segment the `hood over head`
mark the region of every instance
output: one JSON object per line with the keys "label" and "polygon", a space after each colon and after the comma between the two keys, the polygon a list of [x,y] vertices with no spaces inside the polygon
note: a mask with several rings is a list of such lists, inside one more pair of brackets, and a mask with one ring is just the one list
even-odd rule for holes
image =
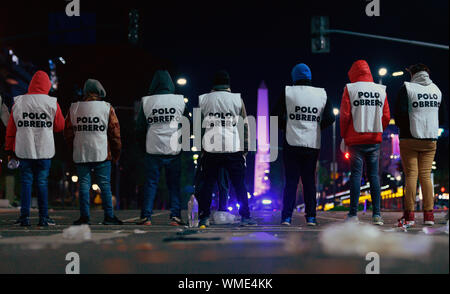
{"label": "hood over head", "polygon": [[351,83],[360,82],[372,82],[374,81],[371,72],[370,68],[368,64],[365,60],[359,60],[355,62],[354,62],[348,74]]}
{"label": "hood over head", "polygon": [[171,77],[168,71],[166,70],[158,70],[155,74],[149,89],[149,95],[173,94],[175,93],[175,86]]}
{"label": "hood over head", "polygon": [[43,71],[37,71],[34,75],[30,83],[27,94],[39,94],[48,95],[52,86],[51,83],[49,76]]}
{"label": "hood over head", "polygon": [[312,80],[312,76],[310,68],[305,64],[304,63],[300,63],[295,66],[291,72],[292,80],[294,84],[301,80]]}
{"label": "hood over head", "polygon": [[86,97],[94,95],[97,96],[101,98],[105,98],[106,96],[106,92],[104,88],[101,83],[97,80],[93,79],[89,79],[85,82],[83,91],[85,96]]}
{"label": "hood over head", "polygon": [[422,72],[418,72],[412,76],[411,81],[412,83],[416,83],[421,85],[423,86],[427,86],[433,83],[431,79],[430,78],[429,73],[425,71],[420,71]]}

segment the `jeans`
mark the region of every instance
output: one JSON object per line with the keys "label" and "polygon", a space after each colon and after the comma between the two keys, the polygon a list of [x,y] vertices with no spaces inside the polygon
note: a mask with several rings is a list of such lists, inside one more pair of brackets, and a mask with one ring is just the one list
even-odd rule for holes
{"label": "jeans", "polygon": [[80,213],[82,217],[90,217],[90,194],[89,194],[91,187],[91,174],[94,173],[96,178],[97,185],[98,185],[101,191],[102,204],[104,211],[105,217],[113,217],[114,215],[112,201],[112,196],[110,180],[111,174],[111,162],[109,161],[98,163],[85,163],[76,165],[79,182],[80,189],[79,193],[80,205]]}
{"label": "jeans", "polygon": [[283,152],[284,163],[286,182],[284,193],[283,203],[282,220],[292,216],[294,208],[295,209],[297,190],[300,178],[301,178],[303,187],[303,192],[305,204],[305,209],[306,217],[316,217],[316,208],[317,204],[316,195],[316,169],[320,151],[315,149],[299,147],[285,146]]}
{"label": "jeans", "polygon": [[205,153],[202,164],[202,171],[201,171],[204,181],[201,186],[198,199],[199,205],[199,218],[205,218],[210,217],[211,211],[212,193],[214,188],[214,184],[218,181],[220,169],[223,168],[228,172],[229,178],[236,192],[237,198],[240,205],[239,214],[244,218],[250,218],[250,213],[248,203],[248,199],[247,190],[245,184],[245,178],[246,160],[242,152],[236,153],[225,153],[221,154]]}
{"label": "jeans", "polygon": [[221,168],[219,172],[219,177],[217,183],[218,188],[219,192],[219,204],[218,211],[227,212],[228,212],[227,206],[228,202],[229,192],[229,178],[227,173],[225,169]]}
{"label": "jeans", "polygon": [[21,190],[21,217],[30,217],[31,196],[33,183],[33,179],[37,181],[38,197],[39,217],[44,218],[48,217],[48,178],[51,164],[51,160],[37,160],[21,159],[20,162]]}
{"label": "jeans", "polygon": [[181,196],[180,189],[181,167],[181,155],[171,156],[162,156],[146,154],[145,160],[146,178],[144,189],[144,201],[141,213],[141,218],[151,218],[152,213],[158,187],[162,167],[165,167],[165,173],[167,185],[169,191],[170,203],[171,217],[181,217]]}
{"label": "jeans", "polygon": [[381,214],[380,208],[381,204],[381,193],[379,173],[380,144],[372,144],[368,145],[359,145],[349,146],[349,150],[351,163],[350,192],[350,201],[351,199],[349,216],[356,216],[358,211],[361,182],[364,160],[366,163],[366,172],[370,183],[370,187],[373,209],[373,216],[380,216]]}

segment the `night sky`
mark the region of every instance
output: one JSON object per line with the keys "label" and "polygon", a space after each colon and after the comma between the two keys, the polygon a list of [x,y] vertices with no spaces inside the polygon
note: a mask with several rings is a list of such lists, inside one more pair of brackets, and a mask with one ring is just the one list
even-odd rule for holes
{"label": "night sky", "polygon": [[[449,45],[449,1],[436,0],[422,1],[397,0],[393,1],[381,0],[381,16],[369,18],[365,13],[366,0],[339,1],[126,1],[119,3],[115,1],[91,1],[81,0],[81,13],[94,13],[97,27],[97,44],[107,48],[127,44],[128,14],[129,8],[138,8],[141,16],[140,49],[152,55],[155,59],[167,61],[174,78],[182,76],[188,78],[188,86],[178,90],[191,99],[190,107],[196,106],[198,95],[210,91],[212,76],[216,70],[225,69],[231,73],[232,91],[242,93],[249,114],[256,115],[256,94],[259,85],[263,79],[269,88],[270,103],[273,107],[283,87],[291,83],[290,73],[293,66],[301,62],[308,64],[312,70],[314,86],[324,87],[335,106],[339,107],[344,85],[349,82],[347,72],[356,59],[367,59],[376,80],[379,67],[386,67],[391,73],[420,62],[428,65],[432,72],[431,78],[441,88],[444,98],[448,100],[448,50],[428,48],[379,40],[340,35],[331,35],[331,54],[311,54],[311,15],[329,15],[331,28]],[[48,30],[48,13],[63,13],[66,2],[62,0],[49,1],[13,1],[0,9],[0,38]],[[50,56],[57,56],[69,50],[69,45],[52,46],[46,36],[7,43],[17,47],[25,59],[44,64]],[[118,54],[118,64],[133,63],[135,69],[146,73],[147,82],[142,82],[134,100],[144,96],[155,68],[146,69],[134,55]],[[397,92],[408,75],[398,78],[385,78],[384,82],[388,87],[388,96],[392,112]],[[322,159],[331,159],[331,129],[323,134]],[[114,68],[113,76],[123,76],[121,86],[125,88],[132,82],[121,68]],[[131,105],[133,98],[126,101],[111,101],[116,105]]]}

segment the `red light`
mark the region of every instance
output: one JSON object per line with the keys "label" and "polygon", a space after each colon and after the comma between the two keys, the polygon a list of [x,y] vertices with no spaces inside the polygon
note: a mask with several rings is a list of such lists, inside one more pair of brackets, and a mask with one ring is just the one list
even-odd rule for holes
{"label": "red light", "polygon": [[441,187],[441,191],[443,194],[446,190],[446,188],[445,187]]}
{"label": "red light", "polygon": [[350,158],[350,153],[348,152],[347,151],[344,155],[345,159],[349,160]]}

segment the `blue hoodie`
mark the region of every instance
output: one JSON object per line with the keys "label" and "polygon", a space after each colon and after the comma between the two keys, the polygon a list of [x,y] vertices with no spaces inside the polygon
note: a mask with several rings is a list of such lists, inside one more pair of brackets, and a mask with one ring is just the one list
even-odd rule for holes
{"label": "blue hoodie", "polygon": [[299,64],[297,64],[293,69],[291,74],[292,76],[292,80],[294,84],[299,81],[302,80],[312,80],[312,76],[310,68],[305,64],[301,63]]}

